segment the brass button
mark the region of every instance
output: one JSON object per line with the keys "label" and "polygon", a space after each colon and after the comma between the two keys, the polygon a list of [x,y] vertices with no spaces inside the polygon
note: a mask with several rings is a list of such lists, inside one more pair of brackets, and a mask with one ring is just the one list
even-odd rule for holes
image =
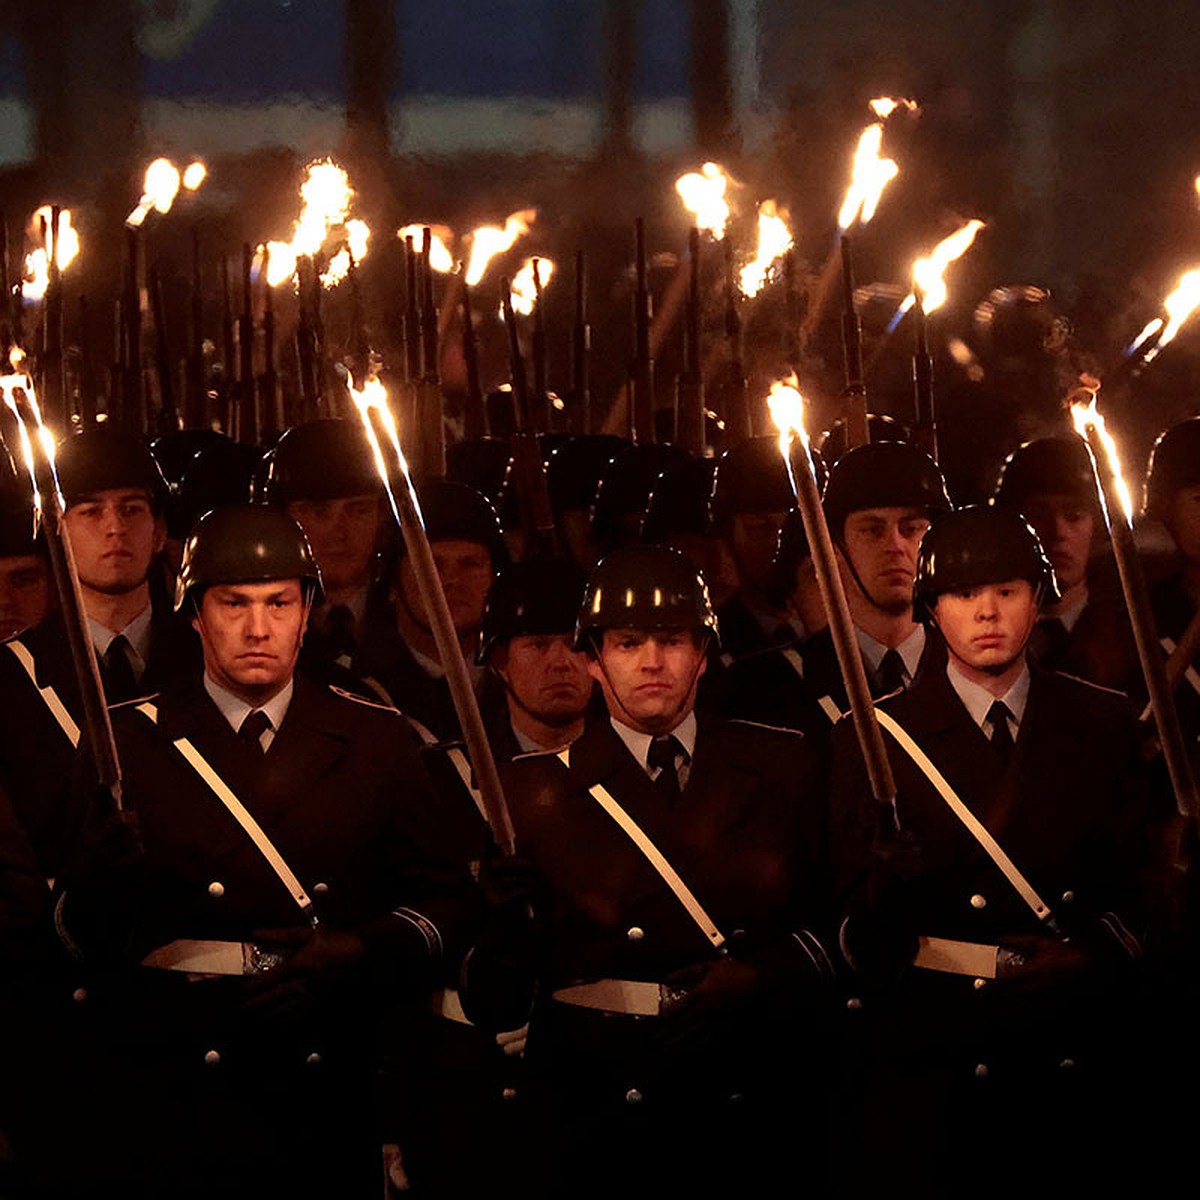
{"label": "brass button", "polygon": [[1073,903],[1075,899],[1075,894],[1073,890],[1068,889],[1062,893],[1062,901],[1068,904]]}
{"label": "brass button", "polygon": [[974,1074],[975,1078],[982,1080],[987,1078],[989,1074],[989,1070],[988,1065],[984,1063],[979,1063],[974,1069]]}
{"label": "brass button", "polygon": [[624,1096],[627,1103],[633,1105],[640,1104],[643,1099],[643,1095],[639,1089],[635,1088],[629,1088]]}
{"label": "brass button", "polygon": [[315,894],[324,895],[328,893],[330,889],[328,884],[324,882],[319,882],[314,885],[313,890]]}
{"label": "brass button", "polygon": [[633,926],[627,932],[627,938],[629,941],[638,942],[644,939],[645,933],[641,927]]}
{"label": "brass button", "polygon": [[860,1011],[863,1007],[863,1002],[861,998],[857,997],[851,997],[846,1002],[846,1008],[850,1011]]}
{"label": "brass button", "polygon": [[322,1061],[322,1055],[318,1052],[314,1051],[309,1053],[306,1057],[306,1064],[311,1065],[319,1065]]}
{"label": "brass button", "polygon": [[218,1050],[213,1049],[205,1053],[204,1058],[205,1065],[213,1066],[218,1065],[221,1061],[221,1056]]}
{"label": "brass button", "polygon": [[1059,1064],[1059,1069],[1068,1071],[1074,1069],[1076,1065],[1074,1060],[1070,1058],[1064,1058]]}
{"label": "brass button", "polygon": [[981,977],[974,978],[973,985],[976,991],[983,988],[987,985],[988,979]]}
{"label": "brass button", "polygon": [[515,1088],[511,1087],[506,1087],[501,1091],[502,1099],[507,1102],[513,1102],[517,1097],[517,1092]]}
{"label": "brass button", "polygon": [[225,886],[219,881],[214,880],[208,884],[207,890],[209,895],[214,898],[221,898],[225,893]]}
{"label": "brass button", "polygon": [[82,987],[78,987],[72,991],[72,1000],[77,1003],[82,1003],[88,998],[88,994],[86,988]]}
{"label": "brass button", "polygon": [[981,894],[976,893],[971,896],[969,902],[972,907],[978,910],[981,910],[986,907],[987,903],[986,897]]}

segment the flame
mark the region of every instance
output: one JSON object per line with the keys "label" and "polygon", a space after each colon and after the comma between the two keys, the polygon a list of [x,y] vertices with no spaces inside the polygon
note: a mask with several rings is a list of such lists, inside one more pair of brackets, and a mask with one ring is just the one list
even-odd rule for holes
{"label": "flame", "polygon": [[545,258],[535,257],[527,260],[511,281],[510,292],[513,311],[520,315],[528,316],[532,314],[537,302],[537,290],[534,279],[534,264],[536,263],[540,284],[543,289],[547,286],[555,271],[554,261]]}
{"label": "flame", "polygon": [[740,270],[739,285],[744,297],[754,297],[765,285],[772,267],[794,244],[786,223],[786,214],[779,212],[774,200],[766,200],[758,208],[758,244],[755,258]]}
{"label": "flame", "polygon": [[474,286],[480,282],[492,257],[510,249],[521,236],[528,232],[537,215],[537,209],[518,210],[507,217],[503,229],[492,226],[484,226],[475,230],[471,236],[471,249],[466,272],[465,281],[468,286]]}
{"label": "flame", "polygon": [[24,460],[31,482],[33,507],[36,521],[41,521],[44,510],[43,500],[36,481],[34,449],[30,431],[22,418],[17,398],[17,392],[23,393],[34,421],[38,440],[49,464],[59,506],[66,508],[55,468],[55,439],[43,422],[32,377],[23,371],[25,355],[19,347],[13,346],[9,356],[12,373],[0,377],[0,396],[16,420]]}
{"label": "flame", "polygon": [[879,156],[884,128],[881,121],[866,127],[861,134],[853,160],[852,179],[838,216],[839,231],[843,233],[857,220],[865,225],[873,218],[883,191],[887,184],[898,175],[899,169],[895,161]]}
{"label": "flame", "polygon": [[448,245],[453,239],[453,233],[447,226],[413,223],[405,226],[397,231],[397,237],[402,241],[408,237],[412,237],[415,246],[419,251],[426,227],[430,230],[430,268],[442,274],[450,273],[454,268],[454,259]]}
{"label": "flame", "polygon": [[[353,376],[348,379],[349,394],[359,413],[367,439],[371,447],[377,471],[386,491],[396,519],[400,518],[392,488],[386,463],[374,426],[369,417],[370,410],[376,411],[394,449],[405,477],[410,478],[409,467],[401,446],[395,417],[388,402],[386,389],[379,377],[373,376],[365,381],[361,389],[355,387]],[[415,490],[411,490],[412,501],[423,524],[425,519],[421,513]]]}
{"label": "flame", "polygon": [[[21,285],[22,299],[28,302],[41,300],[45,295],[49,282],[49,271],[52,210],[51,205],[43,205],[37,209],[31,218],[30,227],[36,238],[42,239],[42,220],[47,224],[43,245],[25,256],[25,270]],[[58,244],[54,248],[55,263],[60,271],[69,266],[79,253],[80,241],[78,233],[71,224],[70,209],[60,209]]]}
{"label": "flame", "polygon": [[869,103],[870,107],[881,120],[885,120],[898,108],[902,107],[911,112],[920,112],[920,107],[916,101],[902,98],[898,99],[886,97],[872,99]]}
{"label": "flame", "polygon": [[715,162],[705,162],[699,172],[686,173],[676,180],[675,187],[686,209],[693,214],[696,227],[703,232],[709,232],[717,240],[723,239],[730,214],[730,208],[725,197],[729,182],[729,175]]}
{"label": "flame", "polygon": [[794,492],[796,487],[791,454],[791,444],[794,436],[800,438],[811,471],[812,467],[810,443],[804,426],[805,402],[798,389],[798,380],[793,372],[787,378],[772,382],[767,400],[768,408],[772,419],[779,433],[778,446]]}
{"label": "flame", "polygon": [[145,173],[142,198],[126,219],[126,224],[134,229],[140,227],[152,209],[164,214],[168,212],[172,206],[181,184],[180,172],[170,160],[160,157],[151,162]]}
{"label": "flame", "polygon": [[1104,417],[1097,410],[1097,392],[1091,388],[1081,387],[1074,390],[1068,398],[1073,422],[1077,433],[1086,439],[1094,451],[1098,440],[1112,475],[1116,492],[1127,522],[1132,522],[1134,511],[1132,496],[1123,476],[1118,452],[1115,441],[1106,428]]}
{"label": "flame", "polygon": [[1162,303],[1168,319],[1164,324],[1159,318],[1149,324],[1139,339],[1138,346],[1152,333],[1162,330],[1157,342],[1145,356],[1145,363],[1152,361],[1162,349],[1174,339],[1184,323],[1200,303],[1200,268],[1193,268],[1182,275],[1176,288]]}
{"label": "flame", "polygon": [[182,178],[183,187],[190,191],[194,191],[199,188],[207,176],[207,166],[201,161],[197,160],[190,163],[183,173]]}
{"label": "flame", "polygon": [[278,287],[292,278],[296,274],[297,254],[291,243],[271,241],[266,243],[267,263],[267,282],[269,287]]}
{"label": "flame", "polygon": [[[985,223],[977,219],[972,219],[938,244],[929,257],[916,260],[912,266],[914,285],[921,290],[923,308],[926,313],[932,312],[943,305],[948,297],[948,292],[943,279],[944,272],[952,262],[956,261],[966,252]],[[892,323],[915,305],[915,294],[909,293],[901,304]]]}

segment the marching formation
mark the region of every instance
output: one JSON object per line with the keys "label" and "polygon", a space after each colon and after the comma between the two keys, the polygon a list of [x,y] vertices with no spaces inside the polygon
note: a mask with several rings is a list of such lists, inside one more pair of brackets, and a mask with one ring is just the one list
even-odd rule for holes
{"label": "marching formation", "polygon": [[[423,541],[406,528],[369,423],[328,417],[291,427],[264,453],[205,429],[145,439],[101,424],[66,439],[55,456],[63,513],[58,529],[35,522],[28,473],[14,465],[0,492],[0,924],[5,1195],[78,1196],[728,1196],[781,1186],[819,1196],[878,1194],[905,1174],[931,1195],[1161,1185],[1172,1177],[1165,1146],[1187,1126],[1170,1081],[1192,1061],[1194,815],[1164,759],[1088,442],[1067,431],[1012,446],[988,503],[955,507],[937,464],[896,421],[873,417],[862,445],[837,427],[811,453],[838,579],[828,579],[777,439],[747,437],[713,458],[609,435],[528,435],[545,505],[529,505],[519,436],[458,442],[414,490]],[[1188,760],[1200,760],[1200,417],[1164,432],[1147,470],[1145,520],[1172,547],[1141,562]],[[78,614],[53,569],[50,541],[67,550]],[[833,617],[835,583],[850,620],[852,672]]]}

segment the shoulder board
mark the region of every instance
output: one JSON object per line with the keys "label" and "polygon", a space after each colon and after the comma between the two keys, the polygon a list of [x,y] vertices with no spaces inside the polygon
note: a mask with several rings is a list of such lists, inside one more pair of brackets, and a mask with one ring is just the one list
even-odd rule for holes
{"label": "shoulder board", "polygon": [[728,724],[790,735],[800,738],[804,738],[804,732],[800,730],[791,728],[771,725],[763,722],[753,721],[741,718],[728,718]]}
{"label": "shoulder board", "polygon": [[523,761],[547,758],[556,758],[562,751],[561,747],[557,749],[542,749],[523,752],[513,756],[511,760],[514,763]]}
{"label": "shoulder board", "polygon": [[146,693],[139,697],[126,700],[107,705],[110,713],[114,713],[129,709],[150,701],[158,699],[162,692]]}
{"label": "shoulder board", "polygon": [[332,684],[327,684],[329,691],[342,698],[370,708],[394,714],[401,715],[398,709],[391,705],[378,701],[369,700],[355,693]]}

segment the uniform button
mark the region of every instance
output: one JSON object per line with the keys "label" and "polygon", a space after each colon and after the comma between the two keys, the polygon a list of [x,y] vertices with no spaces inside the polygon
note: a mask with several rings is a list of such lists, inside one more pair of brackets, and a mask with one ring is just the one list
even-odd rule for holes
{"label": "uniform button", "polygon": [[313,890],[315,894],[324,895],[329,892],[329,885],[324,882],[319,882],[314,885]]}
{"label": "uniform button", "polygon": [[740,1093],[732,1093],[729,1098],[730,1103],[737,1105],[739,1105],[743,1103],[745,1099],[744,1094]]}
{"label": "uniform button", "polygon": [[983,988],[987,985],[987,979],[982,977],[978,977],[973,980],[973,985],[976,990],[979,990]]}
{"label": "uniform button", "polygon": [[221,1056],[218,1050],[213,1049],[205,1053],[204,1058],[205,1065],[213,1066],[218,1065],[221,1061]]}
{"label": "uniform button", "polygon": [[209,895],[215,898],[221,898],[225,893],[225,888],[222,882],[215,880],[209,883],[207,890]]}
{"label": "uniform button", "polygon": [[974,1069],[974,1075],[976,1079],[982,1080],[987,1078],[989,1074],[989,1070],[988,1065],[984,1063],[979,1063]]}
{"label": "uniform button", "polygon": [[502,1099],[506,1102],[513,1102],[517,1097],[517,1092],[515,1088],[511,1087],[506,1087],[501,1091]]}
{"label": "uniform button", "polygon": [[971,896],[969,903],[975,909],[980,910],[986,907],[987,903],[986,897],[981,894],[976,893]]}
{"label": "uniform button", "polygon": [[307,1065],[319,1065],[322,1061],[322,1055],[318,1052],[314,1051],[307,1055],[305,1060]]}
{"label": "uniform button", "polygon": [[643,1099],[643,1095],[639,1089],[635,1088],[631,1088],[626,1091],[625,1097],[626,1103],[633,1105],[640,1104]]}
{"label": "uniform button", "polygon": [[638,942],[644,939],[645,933],[641,927],[633,926],[627,932],[627,937],[629,941]]}
{"label": "uniform button", "polygon": [[87,999],[88,995],[86,988],[82,987],[78,987],[72,991],[72,1000],[77,1003],[82,1003]]}
{"label": "uniform button", "polygon": [[1064,1058],[1059,1064],[1059,1068],[1062,1070],[1069,1071],[1074,1069],[1076,1065],[1074,1060],[1070,1058]]}
{"label": "uniform button", "polygon": [[1068,889],[1062,893],[1062,901],[1065,903],[1073,903],[1075,899],[1075,895],[1074,891]]}
{"label": "uniform button", "polygon": [[846,1008],[850,1011],[860,1011],[863,1006],[863,1002],[861,998],[857,997],[851,997],[846,1002]]}

